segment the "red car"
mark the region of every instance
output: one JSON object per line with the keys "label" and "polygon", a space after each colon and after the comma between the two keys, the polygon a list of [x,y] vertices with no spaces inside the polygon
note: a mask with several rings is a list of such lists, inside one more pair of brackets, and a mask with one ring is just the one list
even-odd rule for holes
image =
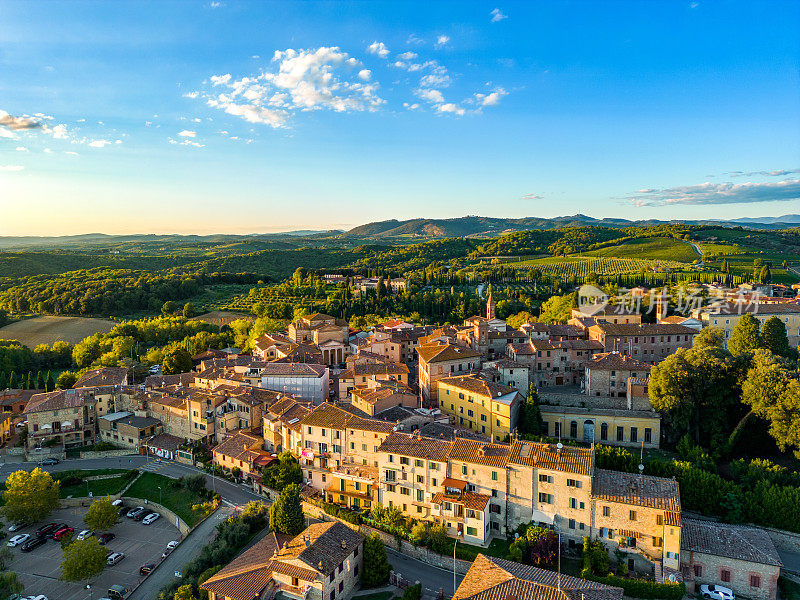
{"label": "red car", "polygon": [[139,571],[140,575],[145,576],[150,574],[155,568],[155,564],[151,563],[147,563],[140,567]]}
{"label": "red car", "polygon": [[55,532],[51,538],[55,541],[60,541],[64,536],[73,534],[75,530],[71,527],[62,527]]}

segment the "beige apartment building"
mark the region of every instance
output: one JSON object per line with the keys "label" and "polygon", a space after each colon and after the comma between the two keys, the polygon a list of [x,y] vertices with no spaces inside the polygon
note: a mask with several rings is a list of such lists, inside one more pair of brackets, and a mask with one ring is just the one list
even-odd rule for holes
{"label": "beige apartment building", "polygon": [[800,344],[800,303],[794,302],[790,303],[742,302],[729,302],[714,306],[695,309],[692,313],[693,317],[701,320],[704,326],[716,327],[723,330],[725,341],[729,339],[739,319],[745,313],[749,313],[759,321],[761,326],[771,317],[777,317],[783,322],[786,328],[790,347],[797,348]]}
{"label": "beige apartment building", "polygon": [[69,447],[91,445],[95,439],[96,420],[95,399],[91,389],[68,389],[32,395],[23,414],[28,422],[28,431],[27,444],[29,449],[55,441],[60,446]]}
{"label": "beige apartment building", "polygon": [[416,349],[419,356],[418,375],[418,383],[424,407],[432,407],[436,401],[436,384],[441,379],[458,375],[467,374],[480,369],[482,356],[480,352],[467,348],[448,343],[444,344],[421,345]]}
{"label": "beige apartment building", "polygon": [[627,397],[627,384],[628,378],[648,377],[652,366],[625,354],[617,352],[597,353],[585,364],[584,391],[588,396],[605,397]]}

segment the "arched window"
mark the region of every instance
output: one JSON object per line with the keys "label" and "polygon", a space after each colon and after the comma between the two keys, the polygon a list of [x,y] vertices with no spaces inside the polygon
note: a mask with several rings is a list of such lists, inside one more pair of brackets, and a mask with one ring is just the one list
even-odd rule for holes
{"label": "arched window", "polygon": [[604,423],[601,424],[601,441],[607,441],[608,439],[608,424],[604,422]]}
{"label": "arched window", "polygon": [[573,438],[577,438],[577,429],[578,425],[577,421],[572,421],[570,424],[570,437]]}
{"label": "arched window", "polygon": [[595,428],[595,424],[593,420],[585,420],[583,424],[583,441],[589,443],[594,442]]}

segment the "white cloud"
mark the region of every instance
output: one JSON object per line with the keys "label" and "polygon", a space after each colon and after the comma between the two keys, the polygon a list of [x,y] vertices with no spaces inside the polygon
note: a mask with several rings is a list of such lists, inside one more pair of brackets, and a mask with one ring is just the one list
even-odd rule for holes
{"label": "white cloud", "polygon": [[526,200],[532,200],[540,199],[544,198],[540,195],[539,195],[532,193],[527,193],[529,194],[524,194],[521,199]]}
{"label": "white cloud", "polygon": [[17,152],[29,152],[28,148],[27,148],[23,146],[19,146],[15,148]]}
{"label": "white cloud", "polygon": [[420,105],[417,103],[412,103],[404,102],[403,105],[406,109],[411,110],[416,110],[420,108]]}
{"label": "white cloud", "polygon": [[[285,127],[290,117],[299,112],[325,109],[336,112],[369,111],[377,110],[385,101],[377,95],[378,84],[368,81],[373,73],[367,69],[359,69],[362,63],[336,47],[321,47],[316,49],[276,51],[273,57],[274,68],[235,80],[229,74],[210,77],[212,87],[224,87],[223,91],[207,91],[203,95],[208,105],[253,123],[261,123],[276,127]],[[376,46],[375,53],[383,52],[381,48]]]}
{"label": "white cloud", "polygon": [[486,95],[482,94],[476,94],[476,97],[479,102],[481,106],[493,106],[497,105],[502,97],[509,94],[506,90],[502,88],[496,88],[494,91]]}
{"label": "white cloud", "polygon": [[444,99],[443,95],[440,90],[434,89],[418,89],[417,93],[419,97],[429,102],[437,104],[444,103]]}
{"label": "white cloud", "polygon": [[490,12],[491,18],[492,23],[498,22],[508,18],[499,8],[495,8]]}
{"label": "white cloud", "polygon": [[111,144],[113,142],[106,140],[101,139],[97,140],[94,140],[89,143],[89,147],[98,148],[102,148],[106,146]]}
{"label": "white cloud", "polygon": [[218,0],[214,0],[209,3],[209,8],[213,9],[220,8],[225,6],[224,2]]}
{"label": "white cloud", "polygon": [[637,206],[665,206],[678,204],[691,205],[706,205],[767,202],[776,201],[795,201],[800,200],[800,179],[773,182],[733,184],[729,182],[721,183],[708,183],[662,189],[649,189],[641,190],[633,195],[625,198]]}
{"label": "white cloud", "polygon": [[436,47],[439,48],[449,43],[450,39],[450,37],[446,35],[439,35],[435,44]]}
{"label": "white cloud", "polygon": [[452,82],[452,80],[443,66],[435,66],[432,72],[424,76],[420,80],[420,86],[430,88],[439,87],[437,88],[448,87]]}
{"label": "white cloud", "polygon": [[367,52],[377,55],[382,58],[386,58],[389,54],[389,50],[383,42],[379,42],[375,41],[367,47]]}
{"label": "white cloud", "polygon": [[194,91],[183,94],[183,97],[191,99],[195,99],[199,96],[199,92],[197,91]]}
{"label": "white cloud", "polygon": [[201,148],[205,147],[205,144],[202,144],[189,139],[185,139],[181,141],[178,141],[172,138],[168,138],[168,142],[175,145],[190,146],[194,147]]}
{"label": "white cloud", "polygon": [[13,132],[28,130],[37,128],[41,126],[41,122],[26,115],[20,116],[11,116],[7,111],[0,110],[0,137],[9,138],[15,138],[16,134]]}
{"label": "white cloud", "polygon": [[408,37],[406,41],[406,44],[413,45],[419,45],[424,43],[424,40],[415,34],[411,33]]}
{"label": "white cloud", "polygon": [[187,130],[183,130],[178,133],[179,136],[184,137],[189,137],[193,138],[196,137],[196,132],[194,131]]}
{"label": "white cloud", "polygon": [[229,83],[231,79],[231,74],[229,73],[224,75],[218,76],[211,76],[210,80],[214,86],[225,85]]}
{"label": "white cloud", "polygon": [[49,127],[45,125],[42,129],[43,132],[50,135],[55,139],[69,139],[69,137],[66,125],[63,124],[59,124],[52,127]]}
{"label": "white cloud", "polygon": [[52,149],[48,148],[44,148],[43,151],[44,153],[48,154],[52,154]]}
{"label": "white cloud", "polygon": [[0,165],[0,171],[5,172],[16,172],[24,170],[25,167],[20,165]]}
{"label": "white cloud", "polygon": [[398,58],[405,61],[409,61],[417,58],[419,54],[412,52],[408,51],[398,55]]}
{"label": "white cloud", "polygon": [[72,151],[64,151],[64,154],[73,155],[77,156],[79,153]]}
{"label": "white cloud", "polygon": [[692,9],[695,9],[699,7],[699,2],[694,1],[689,3],[689,7]]}
{"label": "white cloud", "polygon": [[451,113],[460,116],[464,115],[467,111],[462,107],[458,106],[457,104],[451,103],[444,103],[446,104],[441,104],[436,107],[437,111],[444,113]]}

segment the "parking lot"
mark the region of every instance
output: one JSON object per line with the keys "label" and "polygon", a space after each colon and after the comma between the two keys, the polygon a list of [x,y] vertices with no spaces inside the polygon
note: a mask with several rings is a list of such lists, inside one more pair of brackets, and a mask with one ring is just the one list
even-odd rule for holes
{"label": "parking lot", "polygon": [[[175,526],[163,517],[148,526],[122,516],[120,522],[110,531],[117,536],[106,545],[109,551],[125,553],[125,559],[113,566],[107,566],[99,577],[92,582],[91,598],[97,599],[106,596],[109,585],[120,584],[131,590],[143,578],[139,574],[139,569],[143,564],[152,563],[158,565],[161,561],[161,555],[169,541],[182,539]],[[9,569],[16,571],[25,588],[24,595],[44,594],[51,600],[89,600],[90,593],[83,584],[59,582],[62,551],[60,543],[49,540],[45,544],[27,553],[22,553],[19,547],[11,549],[15,558]],[[24,533],[33,535],[37,528],[46,523],[64,523],[75,528],[75,534],[86,528],[83,522],[86,506],[55,510],[45,522],[31,525],[9,536]]]}

